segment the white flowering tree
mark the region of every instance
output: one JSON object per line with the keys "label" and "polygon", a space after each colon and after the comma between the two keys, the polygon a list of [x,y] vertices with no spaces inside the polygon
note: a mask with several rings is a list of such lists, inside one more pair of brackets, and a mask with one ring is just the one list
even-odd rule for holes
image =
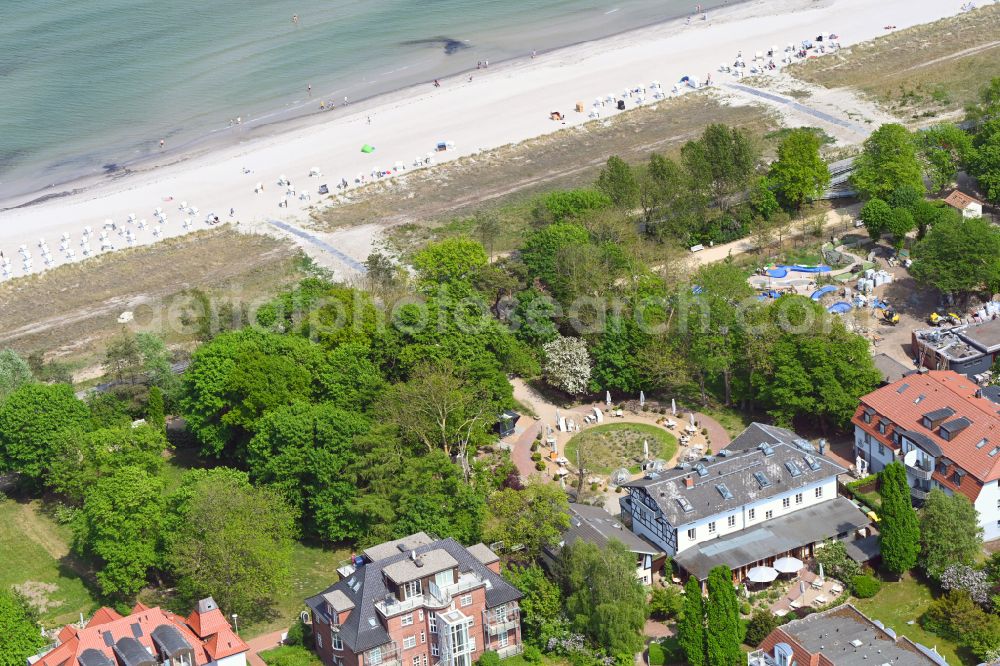
{"label": "white flowering tree", "polygon": [[585,393],[588,389],[592,368],[591,360],[585,343],[582,339],[560,336],[543,346],[545,359],[543,369],[546,380],[549,384],[572,395],[579,395]]}

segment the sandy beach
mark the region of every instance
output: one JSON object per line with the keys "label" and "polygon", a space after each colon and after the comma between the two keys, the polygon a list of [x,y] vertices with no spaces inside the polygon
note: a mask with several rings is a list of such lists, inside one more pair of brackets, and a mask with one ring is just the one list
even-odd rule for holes
{"label": "sandy beach", "polygon": [[[440,88],[426,84],[350,106],[350,113],[333,117],[315,116],[286,129],[122,177],[91,183],[76,193],[17,208],[25,199],[0,202],[0,244],[14,278],[26,275],[18,248],[24,244],[32,254],[31,274],[46,268],[38,242],[45,239],[54,265],[84,259],[80,243],[85,225],[94,229],[88,245],[97,254],[102,244],[98,237],[106,220],[113,220],[118,229],[131,228],[136,246],[185,232],[183,220],[191,218],[190,230],[206,229],[206,216],[212,212],[222,221],[239,221],[242,227],[278,231],[269,219],[301,226],[308,220],[308,208],[322,201],[317,188],[326,183],[334,194],[342,177],[352,184],[359,173],[371,179],[371,171],[390,169],[399,161],[411,169],[415,159],[425,157],[441,141],[453,142],[454,148],[434,156],[438,163],[549,133],[592,120],[573,109],[578,101],[588,110],[594,99],[659,80],[668,96],[674,83],[686,75],[704,80],[709,72],[716,83],[735,80],[717,71],[720,62],[731,63],[741,50],[748,63],[755,52],[828,33],[837,33],[843,47],[884,34],[886,24],[900,29],[958,13],[961,3],[926,0],[777,0],[746,3],[710,13],[707,20],[675,21],[636,31],[481,70],[442,81]],[[285,175],[297,192],[286,207],[278,207],[287,189],[277,183]],[[111,230],[107,240],[119,249],[128,246],[126,238]],[[64,233],[76,255],[71,260],[60,248]],[[127,223],[129,214],[146,221],[145,229]],[[549,120],[551,110],[563,113],[565,122]],[[180,210],[181,201],[198,210],[195,214]],[[164,223],[153,216],[158,207],[168,217]],[[322,172],[321,178],[308,176],[314,166]],[[374,146],[374,153],[362,153],[362,144]],[[303,191],[311,196],[308,201],[297,198]],[[255,193],[256,184],[263,183],[263,192]]]}

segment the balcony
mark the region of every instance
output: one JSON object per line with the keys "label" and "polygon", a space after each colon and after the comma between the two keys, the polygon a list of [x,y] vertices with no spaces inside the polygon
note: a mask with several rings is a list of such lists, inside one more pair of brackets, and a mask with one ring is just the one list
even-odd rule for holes
{"label": "balcony", "polygon": [[927,481],[931,480],[934,470],[933,465],[918,462],[912,465],[906,464],[907,471],[916,479]]}
{"label": "balcony", "polygon": [[910,488],[912,498],[919,501],[924,501],[928,498],[930,491],[920,488],[914,487]]}
{"label": "balcony", "polygon": [[437,586],[433,581],[429,582],[427,591],[404,600],[398,600],[394,595],[388,595],[375,603],[376,609],[385,617],[389,617],[424,607],[434,609],[447,607],[454,596],[484,585],[485,581],[480,575],[473,572],[469,572],[461,575],[457,582],[446,586]]}
{"label": "balcony", "polygon": [[513,617],[510,617],[504,620],[496,622],[491,622],[487,623],[488,630],[491,636],[493,636],[509,632],[511,630],[515,629],[519,624],[517,619]]}
{"label": "balcony", "polygon": [[521,654],[523,650],[523,646],[520,644],[516,644],[503,648],[499,648],[497,651],[498,656],[502,659]]}

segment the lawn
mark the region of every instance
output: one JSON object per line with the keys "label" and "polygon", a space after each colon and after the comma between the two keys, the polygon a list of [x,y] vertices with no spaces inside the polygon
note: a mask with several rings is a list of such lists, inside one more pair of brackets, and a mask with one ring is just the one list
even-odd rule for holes
{"label": "lawn", "polygon": [[717,421],[732,439],[745,430],[753,419],[736,409],[720,406],[704,406],[696,410]]}
{"label": "lawn", "polygon": [[48,628],[78,620],[81,612],[87,616],[99,605],[86,586],[78,571],[83,570],[69,554],[70,533],[68,528],[57,524],[42,512],[40,501],[22,503],[0,496],[0,589],[18,585],[39,610],[42,624]]}
{"label": "lawn", "polygon": [[282,646],[259,653],[259,655],[268,666],[322,666],[322,663],[316,655],[310,649],[300,646]]}
{"label": "lawn", "polygon": [[675,438],[660,427],[636,423],[616,423],[597,426],[588,429],[575,436],[567,443],[565,451],[566,457],[575,464],[579,450],[583,466],[590,471],[601,474],[610,474],[615,468],[626,467],[633,473],[640,471],[643,458],[643,442],[648,440],[650,458],[659,458],[669,461],[677,450],[677,442]]}
{"label": "lawn", "polygon": [[879,620],[899,634],[928,647],[935,647],[945,658],[950,665],[977,664],[976,660],[963,651],[959,653],[957,644],[923,630],[919,624],[919,617],[925,611],[932,601],[932,595],[928,585],[908,575],[897,582],[885,582],[875,597],[868,599],[855,599],[851,602],[860,610],[873,619]]}
{"label": "lawn", "polygon": [[287,629],[296,621],[301,611],[305,609],[304,600],[308,597],[317,594],[336,581],[338,577],[336,568],[350,556],[350,551],[325,548],[319,546],[296,543],[293,549],[290,577],[289,583],[280,588],[276,599],[275,616],[271,620],[249,625],[244,629],[241,622],[241,634],[245,637],[252,637],[280,629]]}

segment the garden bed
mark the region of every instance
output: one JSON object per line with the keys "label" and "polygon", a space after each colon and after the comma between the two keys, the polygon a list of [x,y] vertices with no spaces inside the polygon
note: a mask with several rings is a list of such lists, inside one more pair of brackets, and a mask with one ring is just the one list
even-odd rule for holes
{"label": "garden bed", "polygon": [[614,423],[592,427],[574,436],[566,445],[565,455],[573,464],[577,463],[579,451],[581,465],[591,472],[601,474],[609,474],[615,469],[626,466],[633,474],[640,472],[643,459],[643,441],[649,441],[649,458],[660,458],[669,462],[677,450],[677,440],[662,428],[651,425],[638,423]]}

